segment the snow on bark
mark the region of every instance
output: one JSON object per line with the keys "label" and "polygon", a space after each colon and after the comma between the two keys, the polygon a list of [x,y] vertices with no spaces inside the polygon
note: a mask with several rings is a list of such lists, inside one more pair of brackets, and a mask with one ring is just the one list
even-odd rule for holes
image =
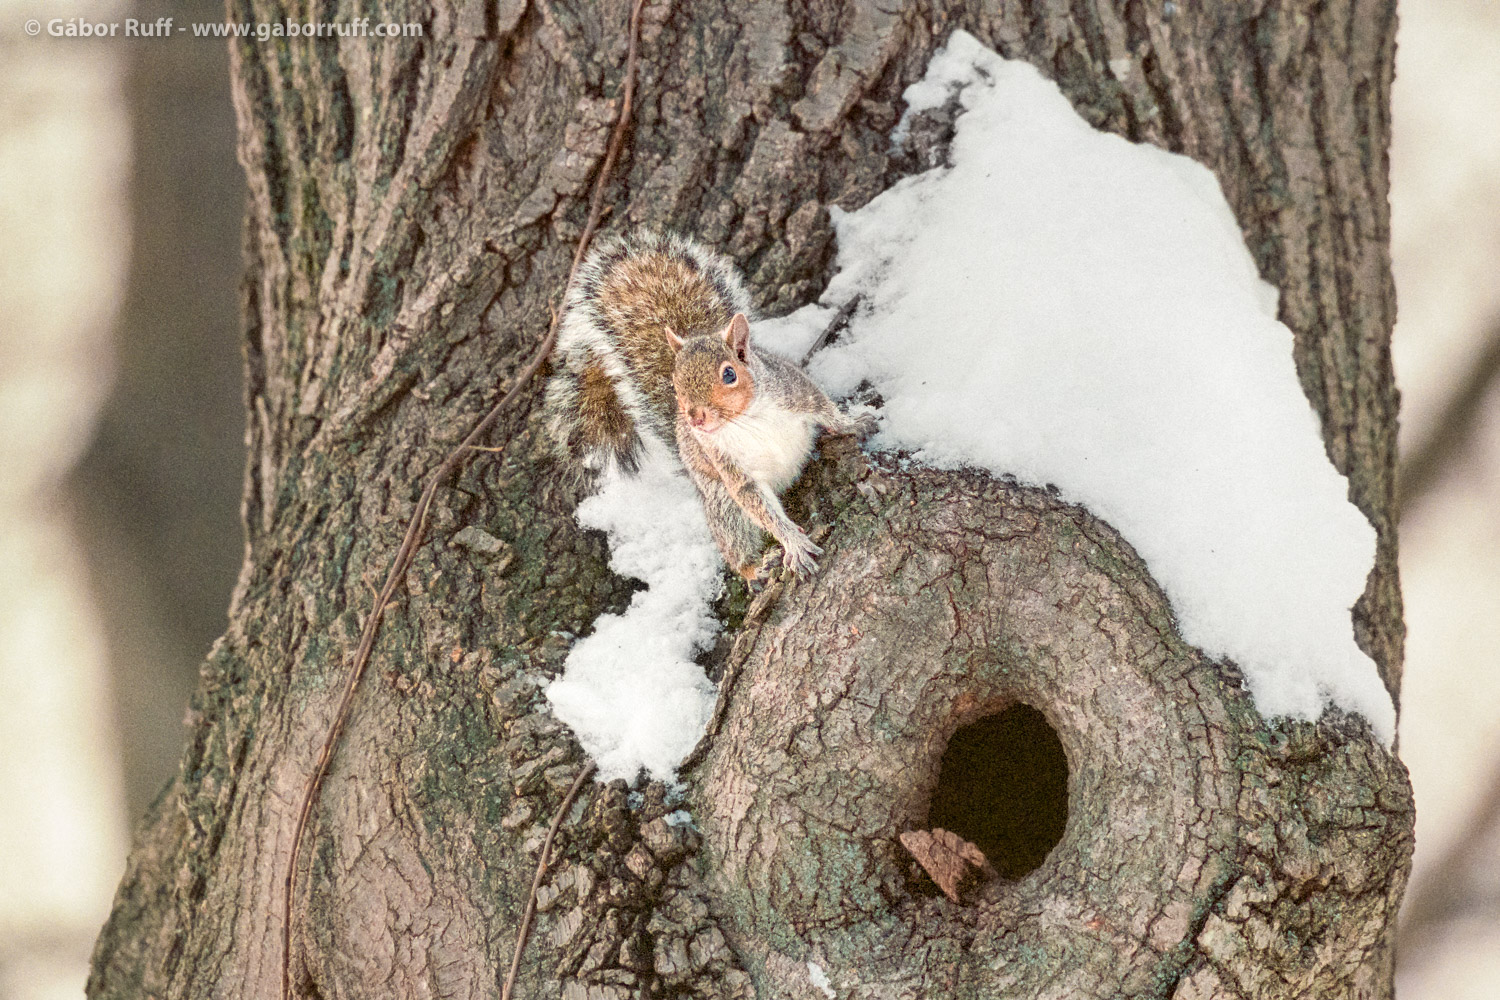
{"label": "snow on bark", "polygon": [[1025,62],[1003,59],[961,30],[934,56],[925,79],[906,90],[907,117],[955,98],[961,105],[949,166],[906,179],[855,212],[836,214],[839,270],[823,301],[772,326],[772,345],[791,353],[811,340],[834,305],[864,297],[843,340],[814,358],[809,369],[833,392],[850,393],[866,383],[883,399],[883,433],[875,444],[909,451],[934,468],[977,467],[1030,484],[1051,484],[1113,525],[1135,546],[1169,596],[1183,636],[1210,656],[1236,661],[1264,715],[1315,720],[1329,703],[1364,715],[1387,746],[1394,735],[1394,707],[1372,660],[1356,645],[1350,610],[1362,593],[1375,556],[1375,531],[1349,499],[1349,484],[1327,458],[1319,424],[1296,378],[1292,332],[1276,320],[1277,291],[1262,281],[1214,175],[1191,159],[1090,128],[1056,87]]}

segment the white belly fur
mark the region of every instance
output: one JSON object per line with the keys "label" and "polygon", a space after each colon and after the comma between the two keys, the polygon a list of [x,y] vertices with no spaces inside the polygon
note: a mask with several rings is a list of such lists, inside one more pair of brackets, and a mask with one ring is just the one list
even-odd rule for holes
{"label": "white belly fur", "polygon": [[768,405],[756,400],[736,420],[722,426],[708,438],[714,448],[737,465],[752,478],[778,495],[793,482],[807,461],[816,433],[813,416]]}

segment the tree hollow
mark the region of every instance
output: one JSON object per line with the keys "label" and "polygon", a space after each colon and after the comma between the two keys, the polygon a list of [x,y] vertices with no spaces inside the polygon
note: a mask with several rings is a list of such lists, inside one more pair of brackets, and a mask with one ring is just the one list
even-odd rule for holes
{"label": "tree hollow", "polygon": [[946,745],[927,817],[928,827],[947,829],[978,847],[1000,876],[1014,880],[1036,869],[1062,837],[1068,813],[1068,763],[1062,744],[1042,713],[1029,705],[1016,704],[960,727]]}
{"label": "tree hollow", "polygon": [[[702,826],[710,889],[730,917],[731,940],[764,996],[796,995],[810,960],[825,969],[844,997],[916,996],[940,983],[965,995],[1153,995],[1157,985],[1197,974],[1217,990],[1229,979],[1246,996],[1275,996],[1260,989],[1267,965],[1295,984],[1330,962],[1357,997],[1368,947],[1347,912],[1390,904],[1363,870],[1389,868],[1402,845],[1367,838],[1371,830],[1400,831],[1403,810],[1363,809],[1357,786],[1398,765],[1372,742],[1364,722],[1329,716],[1317,727],[1324,735],[1299,751],[1290,735],[1315,727],[1260,718],[1232,664],[1211,662],[1178,636],[1167,601],[1129,545],[1104,523],[1046,492],[1003,484],[976,473],[902,469],[892,464],[871,469],[837,523],[818,574],[792,586],[743,631],[727,666],[722,715],[693,774],[693,812]],[[918,887],[900,833],[940,825],[979,845],[1002,872],[962,906]],[[1318,947],[1287,950],[1276,943],[1290,934]],[[926,954],[924,963],[884,958]]]}

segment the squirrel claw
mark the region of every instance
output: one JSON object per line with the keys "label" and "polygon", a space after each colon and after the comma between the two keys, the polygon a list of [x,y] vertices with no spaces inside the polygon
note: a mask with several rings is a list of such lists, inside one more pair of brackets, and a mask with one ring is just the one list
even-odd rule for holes
{"label": "squirrel claw", "polygon": [[793,544],[783,547],[782,560],[783,566],[792,573],[797,575],[810,574],[816,567],[816,556],[823,554],[823,549],[805,535],[801,535]]}

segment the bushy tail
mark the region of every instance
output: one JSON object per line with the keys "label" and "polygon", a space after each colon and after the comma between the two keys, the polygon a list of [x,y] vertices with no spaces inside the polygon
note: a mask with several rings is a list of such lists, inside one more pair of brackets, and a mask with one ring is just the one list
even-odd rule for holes
{"label": "bushy tail", "polygon": [[613,465],[633,475],[638,469],[642,443],[634,420],[622,401],[607,366],[607,359],[575,347],[554,357],[555,371],[548,383],[544,400],[546,425],[559,459],[574,472],[588,479]]}
{"label": "bushy tail", "polygon": [[[736,312],[749,312],[750,300],[731,261],[690,238],[644,231],[597,241],[581,265],[565,303],[554,359],[554,371],[544,401],[548,430],[563,464],[587,477],[614,466],[633,474],[640,465],[644,434],[653,433],[672,446],[675,406],[670,383],[671,357],[660,332],[668,317],[680,336],[711,332],[678,325],[688,316],[688,326],[701,325],[711,316],[724,323]],[[611,316],[621,329],[611,327]]]}

